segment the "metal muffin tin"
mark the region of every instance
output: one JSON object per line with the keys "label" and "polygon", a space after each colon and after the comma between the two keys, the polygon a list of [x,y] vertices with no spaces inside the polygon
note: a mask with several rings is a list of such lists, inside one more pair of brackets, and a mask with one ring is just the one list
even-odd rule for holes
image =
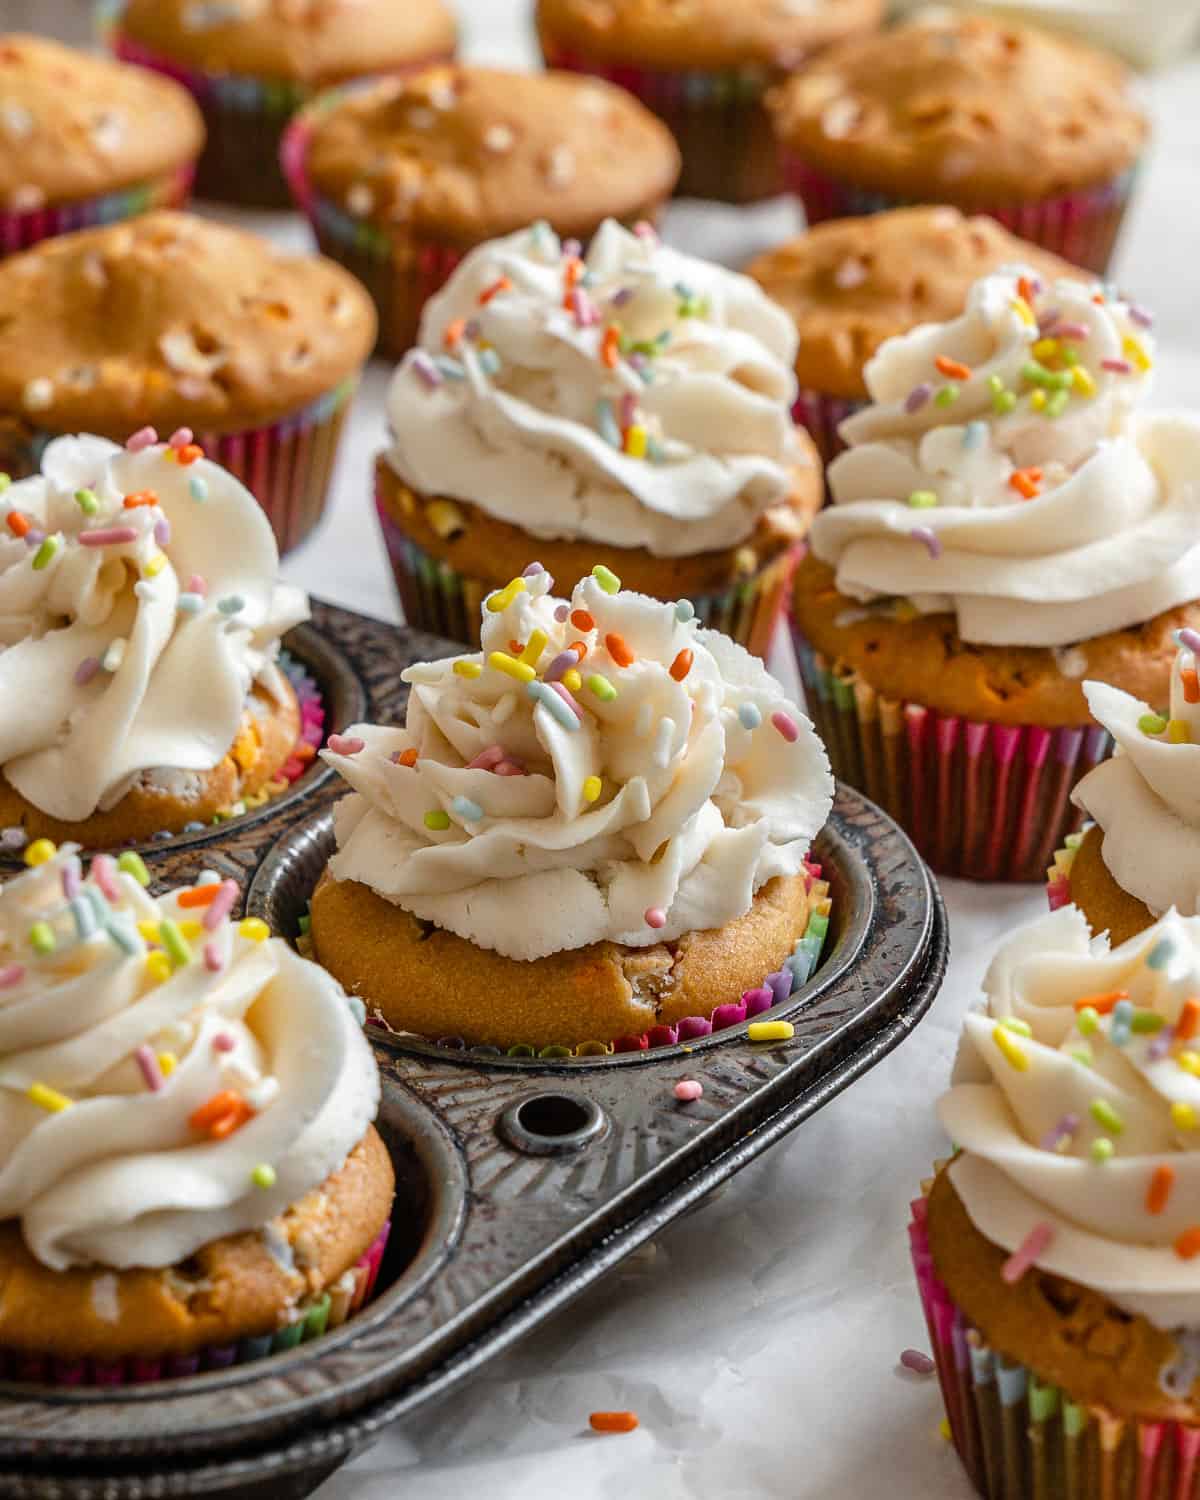
{"label": "metal muffin tin", "polygon": [[[689,1043],[637,1052],[556,1061],[474,1056],[369,1028],[384,1080],[380,1127],[397,1167],[398,1190],[393,1233],[376,1298],[356,1318],[318,1341],[255,1364],[150,1386],[59,1390],[0,1382],[0,1495],[30,1500],[135,1500],[197,1494],[278,1499],[303,1496],[388,1422],[464,1379],[796,1126],[894,1048],[920,1020],[943,979],[947,956],[946,920],[937,888],[910,842],[878,808],[844,786],[814,852],[831,884],[833,907],[824,961],[808,984],[766,1015],[794,1020],[795,1037],[783,1043],[751,1044],[744,1024]],[[331,809],[341,784],[312,772],[305,782],[251,817],[145,849],[156,887],[186,882],[207,866],[248,886],[248,908],[287,934],[295,929],[332,846]],[[455,650],[442,641],[317,604],[312,625],[294,633],[287,644],[321,682],[335,730],[360,717],[395,722],[405,711],[404,666]],[[704,1085],[699,1101],[680,1105],[671,1090],[685,1076]]]}

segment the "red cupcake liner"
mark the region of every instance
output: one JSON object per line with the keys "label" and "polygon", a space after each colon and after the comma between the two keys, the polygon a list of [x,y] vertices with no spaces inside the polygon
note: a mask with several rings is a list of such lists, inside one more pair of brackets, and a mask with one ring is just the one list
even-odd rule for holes
{"label": "red cupcake liner", "polygon": [[823,465],[827,466],[846,447],[837,430],[845,419],[868,404],[865,400],[853,400],[826,395],[810,388],[801,388],[792,412],[793,421],[806,429],[817,447]]}
{"label": "red cupcake liner", "polygon": [[[1107,270],[1137,176],[1137,165],[1101,184],[1062,195],[997,204],[973,204],[970,211],[990,216],[1016,235],[1054,253],[1077,266],[1102,274]],[[787,149],[782,152],[783,173],[788,189],[801,199],[809,225],[834,218],[864,216],[908,206],[918,201],[863,188],[831,176]]]}
{"label": "red cupcake liner", "polygon": [[168,173],[112,193],[28,211],[0,211],[0,258],[24,251],[46,239],[96,226],[117,223],[157,209],[170,209],[183,207],[190,197],[196,172],[196,163],[190,161]]}
{"label": "red cupcake liner", "polygon": [[1074,785],[1113,751],[1111,735],[1095,724],[1050,729],[1039,725],[1008,725],[945,714],[913,701],[888,699],[860,679],[850,666],[821,656],[793,624],[793,638],[810,715],[826,746],[835,776],[866,793],[902,826],[930,866],[940,874],[992,881],[1042,882],[1053,854],[1079,827],[1084,815],[1069,802]]}
{"label": "red cupcake liner", "polygon": [[318,1298],[296,1310],[296,1316],[274,1333],[204,1348],[186,1356],[140,1357],[108,1361],[92,1359],[68,1360],[49,1354],[0,1348],[0,1380],[64,1387],[121,1386],[176,1379],[257,1361],[307,1343],[340,1326],[362,1309],[375,1290],[391,1227],[390,1219],[354,1266]]}

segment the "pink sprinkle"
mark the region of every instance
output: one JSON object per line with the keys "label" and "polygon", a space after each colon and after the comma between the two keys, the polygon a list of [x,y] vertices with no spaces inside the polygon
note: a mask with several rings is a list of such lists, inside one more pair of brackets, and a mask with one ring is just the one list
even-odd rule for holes
{"label": "pink sprinkle", "polygon": [[81,545],[89,547],[99,547],[129,543],[137,540],[137,530],[132,527],[111,527],[80,532],[77,539]]}
{"label": "pink sprinkle", "polygon": [[202,923],[205,931],[213,932],[231,912],[239,894],[238,884],[230,878],[222,881],[218,893],[206,909]]}
{"label": "pink sprinkle", "polygon": [[924,545],[933,560],[937,560],[941,557],[943,549],[940,539],[932,529],[925,527],[915,527],[910,530],[910,536]]}
{"label": "pink sprinkle", "polygon": [[1034,1227],[1024,1241],[1004,1264],[1001,1270],[1002,1280],[1009,1285],[1015,1284],[1032,1267],[1053,1241],[1054,1231],[1050,1224],[1043,1222]]}
{"label": "pink sprinkle", "polygon": [[153,532],[156,543],[161,547],[169,546],[171,539],[171,530],[169,521],[165,516],[156,521]]}
{"label": "pink sprinkle", "polygon": [[771,717],[771,723],[788,743],[794,743],[798,740],[800,732],[799,727],[790,715],[782,711],[776,711]]}
{"label": "pink sprinkle", "polygon": [[555,620],[560,623],[565,623],[569,617],[570,613],[570,606],[565,603],[559,605],[555,607],[554,616]]}
{"label": "pink sprinkle", "polygon": [[577,327],[586,328],[595,326],[601,321],[599,312],[585,290],[581,287],[575,287],[570,294],[570,305]]}
{"label": "pink sprinkle", "polygon": [[576,238],[568,238],[562,242],[562,253],[565,258],[570,259],[576,259],[581,255],[582,247],[580,240]]}
{"label": "pink sprinkle", "polygon": [[169,438],[169,446],[173,449],[180,449],[193,443],[194,439],[193,431],[187,427],[179,427]]}
{"label": "pink sprinkle", "polygon": [[365,747],[365,741],[359,737],[349,737],[331,733],[327,741],[327,747],[335,754],[346,756],[352,756],[361,752]]}
{"label": "pink sprinkle", "polygon": [[103,895],[111,902],[120,901],[122,892],[117,875],[117,867],[111,856],[100,854],[93,859],[91,867],[91,875]]}
{"label": "pink sprinkle", "polygon": [[127,450],[131,452],[139,452],[155,444],[158,440],[157,431],[152,427],[146,426],[131,435],[125,445]]}
{"label": "pink sprinkle", "polygon": [[609,300],[612,307],[625,307],[636,295],[637,288],[633,286],[624,286],[613,293]]}
{"label": "pink sprinkle", "polygon": [[626,392],[621,396],[620,411],[620,421],[622,428],[632,427],[635,423],[637,411],[637,401],[635,395],[631,392]]}
{"label": "pink sprinkle", "polygon": [[507,777],[524,776],[527,772],[523,765],[515,760],[505,759],[493,767],[493,773],[499,776]]}
{"label": "pink sprinkle", "polygon": [[565,672],[578,665],[578,655],[572,650],[565,650],[554,658],[543,675],[546,682],[553,684],[561,678]]}
{"label": "pink sprinkle", "polygon": [[74,673],[73,680],[76,685],[84,686],[92,680],[101,669],[101,663],[98,657],[90,657],[82,660]]}
{"label": "pink sprinkle", "polygon": [[919,1375],[929,1375],[936,1369],[935,1361],[921,1351],[911,1348],[903,1350],[899,1357],[899,1363],[905,1368]]}
{"label": "pink sprinkle", "polygon": [[1176,634],[1180,645],[1188,649],[1200,659],[1200,632],[1190,627],[1181,627]]}
{"label": "pink sprinkle", "polygon": [[645,220],[641,220],[636,223],[634,227],[634,234],[639,238],[656,244],[658,240],[657,232],[652,224]]}
{"label": "pink sprinkle", "polygon": [[1062,316],[1061,309],[1051,308],[1042,313],[1038,319],[1039,334],[1046,335],[1058,322]]}
{"label": "pink sprinkle", "polygon": [[1101,368],[1110,372],[1125,375],[1132,374],[1132,366],[1129,361],[1117,358],[1106,358],[1101,361]]}
{"label": "pink sprinkle", "polygon": [[430,358],[424,351],[418,350],[412,354],[409,365],[428,390],[438,389],[443,383],[443,378]]}
{"label": "pink sprinkle", "polygon": [[703,1087],[700,1082],[693,1080],[681,1080],[675,1084],[673,1091],[675,1098],[682,1102],[693,1102],[699,1099],[703,1093]]}
{"label": "pink sprinkle", "polygon": [[568,689],[560,681],[553,681],[548,684],[555,693],[562,699],[581,721],[583,720],[583,710]]}
{"label": "pink sprinkle", "polygon": [[646,925],[655,930],[663,928],[666,924],[666,914],[661,908],[652,907],[645,910],[644,917]]}
{"label": "pink sprinkle", "polygon": [[475,757],[468,765],[468,769],[494,770],[496,766],[506,759],[506,753],[500,745],[496,744],[486,748]]}
{"label": "pink sprinkle", "polygon": [[142,1044],[135,1049],[134,1056],[148,1089],[153,1092],[158,1092],[163,1089],[165,1081],[157,1057],[148,1045]]}
{"label": "pink sprinkle", "polygon": [[540,562],[535,560],[526,566],[523,570],[521,576],[525,578],[530,578],[546,572],[544,567]]}
{"label": "pink sprinkle", "polygon": [[1138,306],[1132,304],[1128,310],[1130,320],[1143,329],[1151,329],[1154,325],[1154,318],[1150,313]]}
{"label": "pink sprinkle", "polygon": [[219,1053],[228,1053],[234,1050],[236,1044],[235,1039],[230,1033],[220,1032],[214,1036],[212,1046]]}
{"label": "pink sprinkle", "polygon": [[1086,324],[1078,322],[1063,322],[1056,325],[1054,329],[1054,338],[1069,341],[1086,341],[1090,336],[1090,330]]}
{"label": "pink sprinkle", "polygon": [[80,863],[77,857],[72,857],[62,870],[62,883],[65,900],[72,900],[79,894],[82,882],[81,869]]}
{"label": "pink sprinkle", "polygon": [[932,394],[932,386],[928,383],[921,383],[912,389],[906,398],[904,404],[905,413],[914,413],[923,407],[928,401]]}
{"label": "pink sprinkle", "polygon": [[218,973],[222,971],[224,963],[217,941],[213,939],[204,945],[203,956],[205,967],[209,972]]}
{"label": "pink sprinkle", "polygon": [[204,597],[207,595],[207,584],[205,579],[200,575],[192,575],[188,583],[188,592]]}
{"label": "pink sprinkle", "polygon": [[26,971],[22,965],[14,963],[0,969],[0,989],[6,989],[14,987],[24,979]]}

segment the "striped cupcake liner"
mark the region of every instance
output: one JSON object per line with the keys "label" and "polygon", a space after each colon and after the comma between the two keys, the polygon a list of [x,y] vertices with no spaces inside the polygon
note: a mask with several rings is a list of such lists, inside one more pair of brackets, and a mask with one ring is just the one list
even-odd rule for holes
{"label": "striped cupcake liner", "polygon": [[937,1275],[929,1248],[925,1198],[911,1204],[910,1249],[945,1408],[950,1437],[977,1492],[988,1500],[1184,1500],[1200,1497],[1200,1427],[1171,1422],[1149,1422],[1124,1418],[1105,1409],[1073,1400],[1068,1392],[1041,1380],[1033,1370],[993,1350],[952,1299]]}
{"label": "striped cupcake liner", "polygon": [[836,776],[866,793],[903,827],[927,862],[940,874],[992,881],[1041,882],[1053,854],[1081,825],[1082,815],[1069,801],[1074,784],[1112,752],[1112,737],[1098,725],[1058,728],[1001,724],[940,713],[919,703],[885,698],[842,662],[831,662],[815,650],[793,624],[793,639],[810,715],[826,746]]}
{"label": "striped cupcake liner", "polygon": [[1091,823],[1085,823],[1078,832],[1068,835],[1063,846],[1055,851],[1052,862],[1046,873],[1046,885],[1048,905],[1052,912],[1070,904],[1072,900],[1070,874],[1080,844]]}
{"label": "striped cupcake liner", "polygon": [[[250,490],[269,519],[281,552],[293,550],[315,529],[324,513],[344,423],[358,385],[358,373],[312,402],[272,424],[232,433],[196,432],[195,441],[204,448],[206,456],[231,472]],[[0,417],[0,469],[15,480],[38,473],[45,446],[60,434],[33,427],[21,419]]]}
{"label": "striped cupcake liner", "polygon": [[[988,215],[1014,234],[1101,276],[1107,270],[1139,170],[1136,165],[1108,182],[1067,194],[994,205],[973,205],[971,211]],[[871,215],[921,202],[867,189],[830,176],[793,153],[783,151],[783,173],[788,189],[801,199],[809,225],[829,219]]]}
{"label": "striped cupcake liner", "polygon": [[[398,525],[382,493],[377,493],[375,508],[407,623],[412,627],[478,647],[483,599],[503,584],[469,577],[421,549]],[[760,571],[732,582],[728,589],[718,594],[690,596],[700,625],[723,632],[761,658],[767,657],[802,549],[787,549]],[[530,537],[530,556],[537,551],[537,541]]]}
{"label": "striped cupcake liner", "polygon": [[134,1357],[112,1361],[91,1359],[67,1360],[51,1355],[0,1348],[0,1380],[64,1387],[125,1386],[181,1378],[255,1362],[308,1343],[341,1326],[362,1309],[375,1290],[391,1227],[390,1220],[358,1261],[319,1297],[300,1305],[282,1327],[270,1333],[225,1344],[211,1345],[186,1356]]}
{"label": "striped cupcake liner", "polygon": [[127,220],[156,209],[169,209],[183,207],[190,198],[197,164],[189,162],[170,172],[113,193],[27,211],[0,212],[0,258],[27,250],[44,240],[68,233]]}
{"label": "striped cupcake liner", "polygon": [[763,95],[779,75],[763,66],[724,71],[667,71],[612,64],[586,56],[543,35],[540,42],[547,67],[598,77],[626,89],[669,127],[679,145],[684,164],[675,195],[738,203],[753,202],[779,194],[785,188]]}
{"label": "striped cupcake liner", "polygon": [[848,417],[868,404],[865,400],[852,400],[827,395],[809,388],[801,388],[792,413],[793,421],[807,430],[817,448],[824,466],[828,465],[846,446],[839,435],[840,424]]}

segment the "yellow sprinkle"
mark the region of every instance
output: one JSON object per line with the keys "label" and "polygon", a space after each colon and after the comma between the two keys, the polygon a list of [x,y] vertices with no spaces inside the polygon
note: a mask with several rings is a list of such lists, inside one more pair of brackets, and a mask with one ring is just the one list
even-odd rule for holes
{"label": "yellow sprinkle", "polygon": [[1034,326],[1036,322],[1033,312],[1024,298],[1018,297],[1013,299],[1010,305],[1021,321],[1029,326]]}
{"label": "yellow sprinkle", "polygon": [[489,654],[488,662],[489,666],[510,676],[523,683],[532,682],[537,677],[533,668],[527,664],[503,652],[495,651]]}
{"label": "yellow sprinkle", "polygon": [[628,431],[626,437],[626,451],[628,455],[637,458],[642,458],[646,456],[648,441],[646,429],[640,426],[631,426]]}
{"label": "yellow sprinkle", "polygon": [[506,609],[520,593],[525,592],[527,588],[526,580],[521,576],[510,581],[504,589],[489,596],[485,603],[489,612],[499,613]]}
{"label": "yellow sprinkle", "polygon": [[139,933],[145,941],[156,944],[159,940],[159,927],[157,922],[151,921],[138,921],[137,928]]}
{"label": "yellow sprinkle", "polygon": [[1152,361],[1139,340],[1130,335],[1125,337],[1122,347],[1125,355],[1135,366],[1138,370],[1144,373],[1152,368]]}
{"label": "yellow sprinkle", "polygon": [[580,672],[576,669],[572,668],[567,670],[563,675],[562,680],[563,684],[569,692],[576,693],[582,689],[582,678]]}
{"label": "yellow sprinkle", "polygon": [[747,1034],[750,1041],[764,1041],[787,1040],[793,1038],[795,1029],[793,1023],[786,1021],[765,1021],[761,1022],[752,1022],[748,1027]]}
{"label": "yellow sprinkle", "polygon": [[520,660],[529,666],[536,667],[541,655],[547,644],[548,640],[547,634],[538,628],[531,633],[529,640],[521,654]]}
{"label": "yellow sprinkle", "polygon": [[1072,379],[1076,390],[1081,394],[1087,397],[1095,397],[1097,390],[1095,382],[1090,374],[1083,365],[1076,365],[1072,371]]}
{"label": "yellow sprinkle", "polygon": [[27,1093],[30,1100],[36,1105],[50,1113],[59,1113],[71,1107],[74,1101],[60,1092],[47,1085],[35,1082],[29,1086]]}
{"label": "yellow sprinkle", "polygon": [[993,1029],[993,1040],[1002,1054],[1012,1067],[1018,1071],[1026,1071],[1030,1065],[1028,1056],[1015,1040],[1011,1032],[998,1023]]}
{"label": "yellow sprinkle", "polygon": [[1197,1117],[1195,1109],[1192,1105],[1183,1101],[1174,1101],[1171,1106],[1171,1114],[1173,1123],[1177,1129],[1190,1131],[1197,1128]]}
{"label": "yellow sprinkle", "polygon": [[195,919],[186,919],[177,923],[179,932],[185,940],[192,941],[199,939],[204,935],[205,930],[201,922]]}
{"label": "yellow sprinkle", "polygon": [[1058,341],[1052,338],[1044,338],[1035,342],[1032,347],[1033,356],[1040,362],[1055,357],[1059,351]]}
{"label": "yellow sprinkle", "polygon": [[1200,1075],[1200,1052],[1189,1049],[1180,1053],[1176,1059],[1178,1066],[1187,1073],[1194,1076]]}
{"label": "yellow sprinkle", "polygon": [[143,571],[145,578],[156,578],[167,565],[167,559],[164,553],[160,552],[149,559],[145,565]]}
{"label": "yellow sprinkle", "polygon": [[1167,725],[1167,738],[1170,743],[1179,744],[1190,743],[1190,729],[1188,724],[1185,720],[1171,719]]}
{"label": "yellow sprinkle", "polygon": [[262,942],[270,938],[270,928],[261,918],[249,917],[240,922],[238,926],[238,932],[240,936],[254,942]]}
{"label": "yellow sprinkle", "polygon": [[598,800],[602,790],[602,780],[599,776],[591,775],[584,780],[582,790],[583,796],[586,802],[593,803]]}
{"label": "yellow sprinkle", "polygon": [[952,1441],[952,1431],[948,1419],[943,1417],[940,1422],[938,1431],[940,1436],[946,1441]]}
{"label": "yellow sprinkle", "polygon": [[173,973],[171,962],[166,953],[160,950],[147,954],[146,963],[146,969],[149,976],[155,983],[162,983],[169,979]]}
{"label": "yellow sprinkle", "polygon": [[157,1059],[160,1070],[165,1078],[170,1076],[175,1070],[178,1064],[178,1060],[175,1054],[169,1051],[159,1052]]}
{"label": "yellow sprinkle", "polygon": [[178,456],[175,449],[168,447],[162,455],[165,461],[171,463],[178,463]]}
{"label": "yellow sprinkle", "polygon": [[30,843],[24,853],[24,862],[29,867],[36,867],[46,863],[55,857],[57,853],[57,846],[52,841],[42,838]]}
{"label": "yellow sprinkle", "polygon": [[465,660],[455,660],[453,668],[455,674],[467,679],[476,679],[482,674],[482,666],[477,662]]}
{"label": "yellow sprinkle", "polygon": [[1046,391],[1040,388],[1036,388],[1030,393],[1029,400],[1029,405],[1033,410],[1040,411],[1044,409],[1048,399]]}

